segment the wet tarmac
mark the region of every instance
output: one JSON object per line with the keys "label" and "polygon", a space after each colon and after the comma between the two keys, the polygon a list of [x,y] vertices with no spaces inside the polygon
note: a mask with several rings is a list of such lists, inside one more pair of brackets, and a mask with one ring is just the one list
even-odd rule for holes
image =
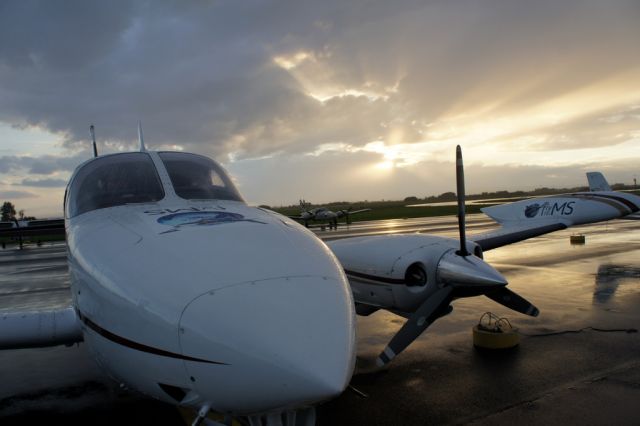
{"label": "wet tarmac", "polygon": [[[457,221],[448,216],[441,217],[419,218],[395,219],[374,221],[358,222],[348,225],[340,223],[337,229],[329,229],[328,225],[312,225],[312,228],[320,238],[326,241],[343,238],[362,236],[379,235],[399,233],[420,233],[439,234],[450,233],[454,235],[458,229]],[[466,224],[466,228],[469,233],[482,233],[487,232],[497,226],[495,222],[483,214],[476,214],[472,215],[467,215]]]}
{"label": "wet tarmac", "polygon": [[[457,300],[452,314],[441,319],[382,371],[373,369],[373,360],[405,320],[385,311],[358,318],[358,363],[351,390],[318,408],[318,425],[523,424],[640,424],[640,334],[636,331],[640,326],[640,230],[636,221],[618,221],[566,230],[485,253],[485,259],[505,275],[510,287],[534,303],[542,311],[538,318],[530,318],[511,311],[484,297]],[[0,425],[40,423],[103,424],[184,425],[177,409],[119,388],[99,371],[82,346],[0,351]],[[63,306],[70,302],[63,244],[22,250],[0,250],[0,312]],[[508,318],[523,334],[519,347],[502,352],[480,351],[472,346],[471,329],[486,310]],[[357,224],[334,231],[317,232],[324,238],[394,232],[425,232],[456,236],[455,217]],[[481,216],[471,215],[468,222],[484,233],[492,224]],[[570,245],[569,235],[579,232],[586,236],[586,245]]]}

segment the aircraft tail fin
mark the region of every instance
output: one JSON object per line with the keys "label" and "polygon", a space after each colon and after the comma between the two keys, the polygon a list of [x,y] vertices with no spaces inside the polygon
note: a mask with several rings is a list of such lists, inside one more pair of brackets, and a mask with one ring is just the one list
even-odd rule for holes
{"label": "aircraft tail fin", "polygon": [[587,177],[589,185],[589,190],[593,192],[596,191],[611,191],[611,188],[607,181],[601,172],[587,172]]}

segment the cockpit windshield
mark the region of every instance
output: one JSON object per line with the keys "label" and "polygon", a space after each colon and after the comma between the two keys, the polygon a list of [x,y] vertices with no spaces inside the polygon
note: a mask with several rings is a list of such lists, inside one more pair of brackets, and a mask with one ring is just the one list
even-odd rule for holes
{"label": "cockpit windshield", "polygon": [[67,215],[71,217],[90,211],[124,204],[154,202],[164,198],[164,191],[152,160],[147,153],[124,153],[100,157],[88,163],[78,171],[69,189],[67,208]]}
{"label": "cockpit windshield", "polygon": [[175,152],[160,152],[159,155],[162,160],[169,175],[174,189],[177,195],[182,198],[191,200],[198,199],[243,201],[237,190],[224,170],[218,164],[206,157],[194,154]]}

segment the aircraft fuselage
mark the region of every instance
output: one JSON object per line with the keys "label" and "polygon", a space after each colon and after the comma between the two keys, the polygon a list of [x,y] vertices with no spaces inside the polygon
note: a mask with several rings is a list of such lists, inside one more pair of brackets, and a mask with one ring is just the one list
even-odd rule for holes
{"label": "aircraft fuselage", "polygon": [[[73,302],[82,324],[84,338],[99,364],[117,380],[134,389],[167,402],[198,406],[207,403],[217,411],[243,415],[305,407],[340,394],[350,381],[355,359],[355,326],[353,301],[345,274],[334,255],[316,236],[290,219],[262,209],[249,207],[240,199],[185,199],[177,193],[178,178],[168,172],[168,161],[156,152],[134,153],[156,173],[162,192],[155,200],[100,207],[84,211],[77,199],[87,198],[86,191],[107,188],[110,182],[90,182],[92,173],[100,173],[100,161],[118,164],[118,155],[99,157],[80,166],[70,181],[66,203],[66,227]],[[126,167],[115,173],[115,179],[128,179]],[[236,190],[228,185],[215,190]],[[137,179],[155,179],[152,175]]]}

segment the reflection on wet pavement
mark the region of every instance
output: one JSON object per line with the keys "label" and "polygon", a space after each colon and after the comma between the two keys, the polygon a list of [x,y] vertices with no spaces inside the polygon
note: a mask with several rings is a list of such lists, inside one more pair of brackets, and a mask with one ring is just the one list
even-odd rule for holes
{"label": "reflection on wet pavement", "polygon": [[0,311],[20,311],[62,307],[71,305],[71,297],[69,287],[70,283],[68,273],[65,244],[56,243],[39,247],[28,246],[23,250],[0,250]]}
{"label": "reflection on wet pavement", "polygon": [[[631,286],[640,284],[640,268],[629,265],[624,265],[604,264],[599,266],[596,276],[595,289],[593,295],[593,299],[594,303],[606,304],[615,294],[619,286],[623,285],[627,285]],[[630,286],[628,292],[633,292]]]}

